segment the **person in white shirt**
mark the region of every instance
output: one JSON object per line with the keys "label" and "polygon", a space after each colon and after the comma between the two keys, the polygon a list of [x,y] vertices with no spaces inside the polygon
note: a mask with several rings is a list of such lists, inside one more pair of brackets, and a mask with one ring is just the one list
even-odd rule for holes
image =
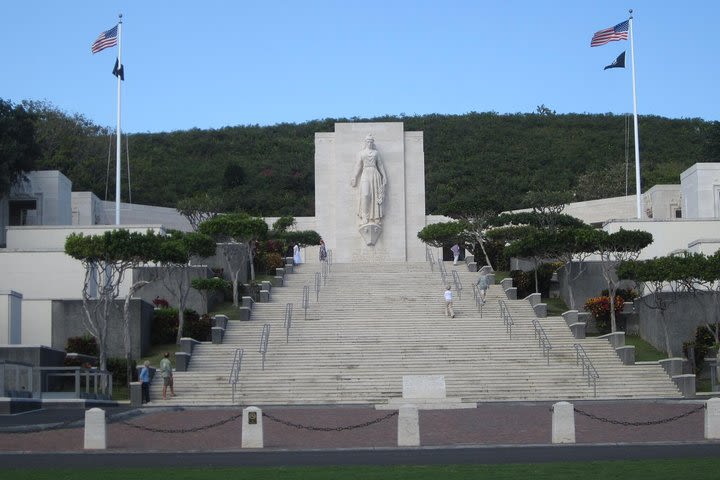
{"label": "person in white shirt", "polygon": [[453,318],[455,317],[453,306],[453,301],[451,287],[452,286],[448,285],[446,290],[444,293],[444,297],[446,308],[446,316]]}

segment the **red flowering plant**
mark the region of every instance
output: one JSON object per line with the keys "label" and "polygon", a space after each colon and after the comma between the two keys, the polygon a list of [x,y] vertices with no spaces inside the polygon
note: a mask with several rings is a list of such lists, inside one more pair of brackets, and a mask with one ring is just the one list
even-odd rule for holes
{"label": "red flowering plant", "polygon": [[169,308],[169,302],[165,299],[158,296],[156,296],[156,297],[152,302],[155,306],[157,308]]}
{"label": "red flowering plant", "polygon": [[[609,296],[601,296],[588,299],[584,305],[584,310],[590,312],[593,317],[595,318],[597,327],[600,333],[610,333],[610,300]],[[615,297],[615,306],[614,306],[616,315],[622,311],[624,306],[624,300],[621,296],[617,295]]]}

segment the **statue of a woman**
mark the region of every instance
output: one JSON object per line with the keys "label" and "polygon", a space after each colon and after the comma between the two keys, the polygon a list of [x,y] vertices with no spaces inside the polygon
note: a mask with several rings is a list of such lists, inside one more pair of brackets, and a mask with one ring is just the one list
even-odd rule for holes
{"label": "statue of a woman", "polygon": [[380,225],[383,214],[382,206],[387,182],[387,177],[378,152],[375,147],[373,135],[368,134],[364,141],[364,147],[357,155],[357,161],[354,174],[351,180],[351,187],[359,187],[359,194],[357,214],[361,225],[372,223]]}

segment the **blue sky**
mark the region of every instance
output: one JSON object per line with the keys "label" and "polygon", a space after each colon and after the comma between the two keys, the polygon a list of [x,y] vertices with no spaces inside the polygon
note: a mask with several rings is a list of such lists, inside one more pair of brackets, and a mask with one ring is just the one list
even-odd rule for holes
{"label": "blue sky", "polygon": [[[0,97],[17,103],[24,99],[47,100],[68,113],[80,113],[99,125],[115,126],[116,82],[111,72],[116,54],[115,47],[93,55],[89,47],[101,31],[111,28],[123,13],[122,55],[127,77],[122,87],[123,131],[154,132],[243,125],[267,125],[327,118],[372,117],[382,115],[462,114],[473,111],[506,113],[533,112],[541,103],[560,113],[632,113],[632,89],[629,40],[590,48],[592,33],[625,20],[633,7],[638,113],[720,121],[719,2],[711,0],[677,2],[649,0],[621,1],[423,0],[188,1],[146,0],[28,0],[2,2],[0,37]],[[602,71],[625,49],[628,68]]]}

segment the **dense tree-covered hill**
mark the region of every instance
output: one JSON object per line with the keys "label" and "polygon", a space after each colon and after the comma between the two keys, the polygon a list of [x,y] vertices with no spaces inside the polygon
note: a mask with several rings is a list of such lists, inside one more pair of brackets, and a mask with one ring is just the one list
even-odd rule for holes
{"label": "dense tree-covered hill", "polygon": [[[580,200],[625,194],[626,151],[630,166],[630,193],[634,192],[634,158],[631,123],[622,115],[556,114],[540,107],[538,113],[506,115],[483,113],[319,120],[298,124],[281,124],[267,127],[241,126],[218,129],[132,134],[128,138],[133,202],[174,207],[178,200],[200,193],[223,196],[227,208],[268,215],[291,214],[297,216],[314,215],[314,132],[333,132],[335,122],[404,121],[406,131],[424,131],[427,213],[441,213],[451,200],[494,198],[505,208],[520,208],[526,191],[567,191]],[[81,116],[69,116],[43,104],[29,105],[37,116],[37,133],[42,152],[35,168],[59,169],[73,181],[73,190],[90,190],[105,199],[108,163],[110,159],[110,197],[114,191],[114,150],[111,132],[93,125]],[[708,122],[701,119],[671,119],[643,115],[639,120],[643,190],[662,183],[679,183],[679,173],[696,162],[720,161],[720,122]],[[626,148],[626,131],[631,139]]]}

